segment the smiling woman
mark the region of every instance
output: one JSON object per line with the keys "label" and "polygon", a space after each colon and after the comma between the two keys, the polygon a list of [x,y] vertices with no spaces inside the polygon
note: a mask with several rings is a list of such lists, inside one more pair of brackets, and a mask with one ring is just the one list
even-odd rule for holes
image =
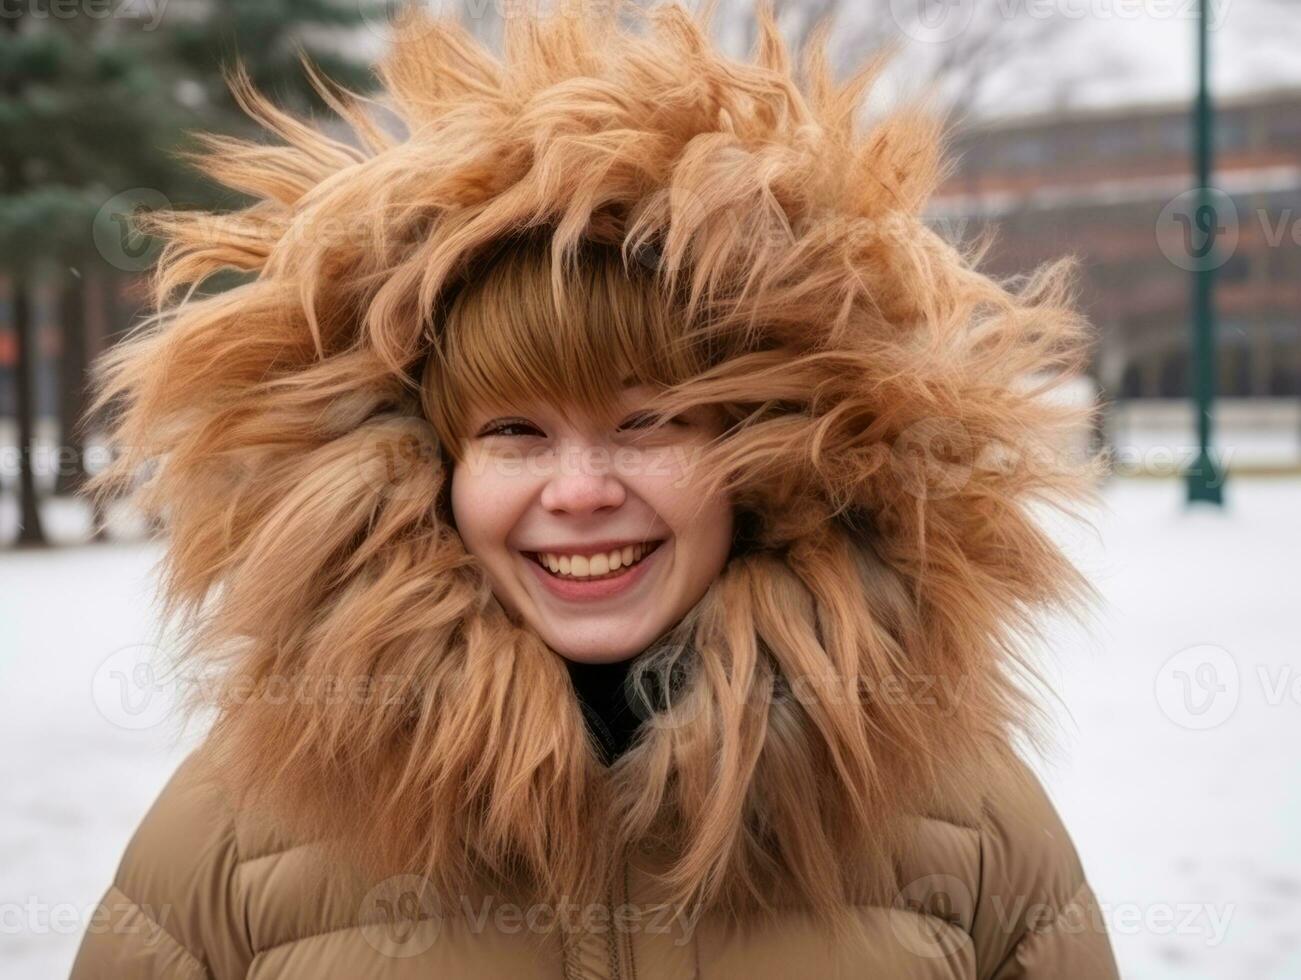
{"label": "smiling woman", "polygon": [[[1087,499],[1091,469],[1055,451],[1082,414],[1050,397],[1090,336],[1072,304],[1069,265],[1050,265],[1010,290],[926,225],[921,212],[942,171],[938,123],[912,108],[865,126],[859,110],[879,63],[837,82],[815,44],[797,73],[766,6],[752,63],[725,58],[698,16],[671,2],[647,10],[619,4],[507,19],[506,60],[478,47],[459,25],[411,15],[380,72],[410,135],[397,141],[322,82],[365,148],[344,146],[237,85],[239,97],[285,146],[210,140],[204,169],[260,200],[236,215],[162,214],[157,316],[101,362],[99,405],[120,404],[111,437],[123,451],[95,483],[167,518],[167,610],[189,613],[184,653],[217,711],[214,728],[143,821],[103,902],[111,929],[89,930],[73,975],[217,978],[417,977],[799,979],[814,977],[1112,979],[1115,969],[1089,884],[1065,828],[1014,747],[1039,716],[1025,677],[1039,614],[1081,607],[1090,588],[1034,517],[1031,503]],[[187,288],[230,266],[257,273],[225,294]],[[356,235],[303,234],[342,215],[356,219]],[[638,697],[613,696],[626,673]]]}
{"label": "smiling woman", "polygon": [[619,662],[651,647],[693,608],[724,567],[733,546],[733,505],[728,493],[702,486],[693,475],[700,456],[723,432],[723,410],[699,404],[664,417],[648,410],[664,387],[705,369],[704,362],[691,363],[685,313],[645,269],[626,263],[616,247],[587,244],[554,287],[550,233],[515,238],[472,269],[434,329],[437,349],[427,360],[422,392],[427,411],[453,458],[450,517],[468,551],[483,564],[502,607],[565,658],[585,662]]}

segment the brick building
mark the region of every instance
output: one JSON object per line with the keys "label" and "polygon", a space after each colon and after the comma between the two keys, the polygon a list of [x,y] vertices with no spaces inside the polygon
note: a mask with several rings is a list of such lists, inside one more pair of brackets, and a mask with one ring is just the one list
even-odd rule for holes
{"label": "brick building", "polygon": [[[1017,273],[1066,252],[1083,259],[1082,301],[1102,333],[1094,372],[1106,399],[1179,398],[1188,395],[1192,274],[1179,262],[1187,256],[1181,240],[1192,211],[1191,120],[1187,103],[1059,113],[984,124],[954,134],[958,170],[932,205],[931,218],[949,233],[968,239],[992,221],[999,235],[986,261],[999,274]],[[1212,184],[1232,202],[1221,210],[1223,264],[1217,270],[1219,393],[1227,398],[1292,398],[1301,395],[1301,88],[1221,101],[1217,106],[1216,160]]]}

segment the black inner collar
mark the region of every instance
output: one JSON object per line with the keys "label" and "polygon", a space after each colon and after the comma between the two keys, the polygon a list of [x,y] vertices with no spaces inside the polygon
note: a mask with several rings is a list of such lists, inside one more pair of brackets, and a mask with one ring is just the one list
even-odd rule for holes
{"label": "black inner collar", "polygon": [[589,730],[595,737],[602,750],[603,760],[607,766],[614,762],[629,746],[641,720],[627,699],[625,683],[636,656],[618,662],[588,664],[565,660]]}

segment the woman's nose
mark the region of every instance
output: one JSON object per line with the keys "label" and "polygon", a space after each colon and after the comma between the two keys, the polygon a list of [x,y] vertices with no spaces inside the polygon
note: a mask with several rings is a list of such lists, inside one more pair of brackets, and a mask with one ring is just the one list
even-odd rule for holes
{"label": "woman's nose", "polygon": [[573,451],[567,454],[562,454],[552,473],[548,474],[540,499],[541,504],[548,510],[581,513],[618,506],[624,502],[626,492],[622,482],[603,454],[598,452]]}

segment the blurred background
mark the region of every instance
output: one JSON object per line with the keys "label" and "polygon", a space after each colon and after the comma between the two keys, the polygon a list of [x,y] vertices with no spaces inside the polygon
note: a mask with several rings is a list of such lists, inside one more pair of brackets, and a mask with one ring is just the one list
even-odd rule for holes
{"label": "blurred background", "polygon": [[[1079,439],[1111,453],[1102,506],[1082,525],[1045,517],[1106,598],[1088,629],[1057,622],[1042,658],[1058,694],[1056,750],[1036,762],[1078,845],[1126,977],[1301,978],[1301,787],[1292,753],[1301,732],[1301,572],[1301,5],[1295,0],[789,0],[777,3],[788,40],[801,47],[820,18],[833,17],[832,54],[845,71],[885,43],[899,49],[871,107],[928,94],[949,116],[954,169],[928,212],[936,228],[964,243],[991,232],[986,268],[1010,277],[1067,252],[1080,258],[1082,303],[1099,331],[1096,355],[1071,396],[1102,408],[1097,429]],[[153,669],[168,645],[155,617],[156,533],[123,507],[95,516],[76,490],[104,462],[94,419],[83,419],[87,365],[146,313],[144,282],[160,245],[133,229],[135,212],[162,206],[232,208],[246,202],[207,184],[177,158],[197,130],[256,136],[221,82],[220,69],[240,57],[256,85],[282,105],[351,138],[316,101],[296,58],[302,51],[329,76],[360,92],[374,91],[372,69],[400,3],[371,0],[4,0],[0,5],[0,739],[0,976],[63,976],[137,821],[203,726],[178,727],[174,684]],[[506,0],[431,3],[498,46]],[[755,38],[749,0],[721,0],[715,26],[730,52],[744,56]]]}

